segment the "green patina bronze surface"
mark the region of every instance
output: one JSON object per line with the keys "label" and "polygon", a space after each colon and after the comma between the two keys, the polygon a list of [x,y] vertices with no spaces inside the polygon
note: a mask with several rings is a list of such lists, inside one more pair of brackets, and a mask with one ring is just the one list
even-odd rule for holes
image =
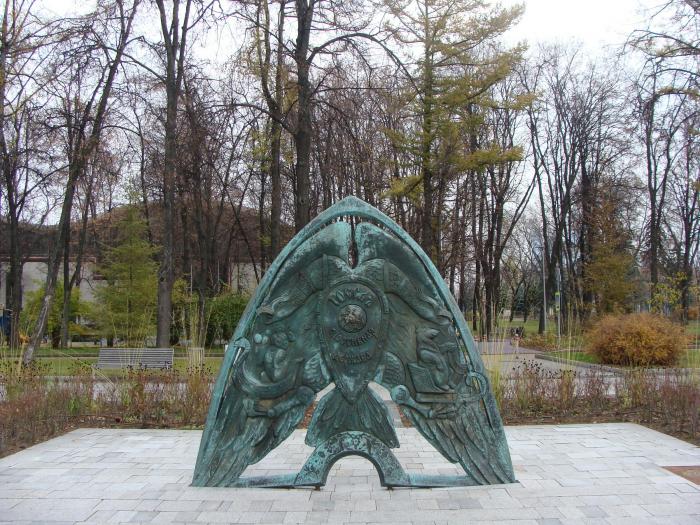
{"label": "green patina bronze surface", "polygon": [[[378,210],[358,199],[350,196],[325,211],[294,237],[268,270],[238,324],[217,379],[193,478],[194,486],[249,486],[270,487],[323,486],[332,463],[352,453],[370,459],[377,469],[383,486],[429,487],[505,483],[515,481],[502,424],[479,353],[455,301],[431,261],[406,232]],[[463,467],[465,476],[419,476],[406,473],[390,449],[400,446],[386,406],[368,384],[373,381],[385,387],[404,414],[420,432],[446,459]],[[307,432],[306,444],[316,447],[299,474],[261,478],[241,477],[246,467],[257,462],[289,436],[299,424],[318,393],[331,384],[335,385],[318,403]]]}

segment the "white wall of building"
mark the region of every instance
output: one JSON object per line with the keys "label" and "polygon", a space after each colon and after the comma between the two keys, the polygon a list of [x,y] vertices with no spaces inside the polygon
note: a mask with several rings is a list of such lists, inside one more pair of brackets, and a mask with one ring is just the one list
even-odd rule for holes
{"label": "white wall of building", "polygon": [[[233,263],[231,269],[231,276],[229,284],[231,291],[252,295],[257,285],[253,263]],[[39,289],[45,284],[47,269],[47,264],[45,260],[31,260],[26,262],[23,267],[22,283],[24,298],[26,299],[27,294]],[[95,290],[105,282],[100,279],[93,280],[95,265],[91,262],[84,262],[82,267],[80,285],[80,296],[82,301],[95,302]],[[0,260],[0,308],[6,308],[7,288],[7,283],[9,276],[9,262]],[[71,274],[74,270],[74,264],[71,264]]]}
{"label": "white wall of building", "polygon": [[250,295],[254,292],[257,285],[254,266],[252,263],[233,263],[231,266],[231,281],[229,285],[232,291],[243,293]]}
{"label": "white wall of building", "polygon": [[[22,284],[23,296],[26,299],[27,294],[35,291],[41,288],[44,284],[46,280],[47,270],[47,264],[45,260],[29,260],[23,264]],[[100,286],[101,281],[99,280],[92,282],[92,278],[94,271],[94,263],[90,262],[84,262],[81,269],[82,277],[80,281],[80,296],[82,301],[95,301],[95,295],[94,291],[96,286]],[[7,294],[7,285],[9,277],[9,262],[5,261],[0,261],[0,307],[5,308],[10,306],[6,304]],[[75,265],[71,262],[70,267],[71,274],[75,269]]]}

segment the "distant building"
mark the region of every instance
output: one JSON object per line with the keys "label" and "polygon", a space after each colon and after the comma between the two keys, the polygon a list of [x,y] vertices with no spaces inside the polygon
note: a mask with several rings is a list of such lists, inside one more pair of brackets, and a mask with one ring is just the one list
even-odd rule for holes
{"label": "distant building", "polygon": [[[234,291],[251,295],[257,286],[254,265],[249,262],[239,262],[231,261],[225,283]],[[22,291],[23,297],[39,289],[45,284],[48,265],[47,257],[32,256],[24,262],[22,276]],[[81,268],[81,275],[78,281],[78,286],[81,300],[91,302],[95,300],[95,289],[101,285],[103,278],[96,271],[96,261],[83,261]],[[10,307],[10,299],[8,295],[9,261],[8,257],[0,257],[0,311]],[[71,274],[75,269],[75,262],[70,264]]]}
{"label": "distant building", "polygon": [[[31,256],[23,263],[22,282],[22,293],[24,298],[27,294],[35,291],[41,288],[45,283],[48,264],[47,257]],[[94,260],[83,261],[81,267],[81,276],[78,282],[81,300],[88,301],[95,301],[94,291],[96,286],[99,286],[100,277],[94,275],[95,269],[95,264]],[[9,263],[9,259],[4,256],[0,258],[0,308],[9,308],[10,304],[10,299],[8,295]],[[69,265],[71,273],[75,270],[75,263],[73,262]]]}
{"label": "distant building", "polygon": [[[261,276],[259,265],[260,251],[259,221],[256,210],[241,208],[239,221],[228,220],[226,224],[232,224],[232,228],[222,228],[220,246],[226,246],[216,264],[215,278],[233,291],[250,294],[254,291]],[[119,229],[114,226],[122,216],[122,208],[115,208],[110,212],[99,216],[89,225],[90,237],[87,241],[78,284],[81,300],[95,301],[95,291],[104,280],[98,273],[100,252],[97,246],[112,245]],[[48,256],[56,226],[38,226],[24,223],[21,228],[23,266],[22,273],[22,294],[24,303],[26,294],[39,289],[44,285],[48,266]],[[0,312],[11,306],[8,285],[10,265],[7,224],[0,221]],[[176,232],[176,267],[184,258],[182,254],[193,246],[193,239],[184,242],[182,232]],[[158,231],[159,220],[157,208],[151,207],[150,213]],[[70,263],[70,272],[74,272],[75,262]],[[189,273],[187,268],[179,268],[185,275]],[[60,269],[59,278],[63,275]]]}

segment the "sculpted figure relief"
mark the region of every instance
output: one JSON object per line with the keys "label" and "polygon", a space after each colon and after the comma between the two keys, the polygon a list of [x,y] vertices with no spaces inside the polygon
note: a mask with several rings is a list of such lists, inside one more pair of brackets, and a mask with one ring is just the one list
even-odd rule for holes
{"label": "sculpted figure relief", "polygon": [[[237,327],[218,378],[196,466],[194,486],[323,486],[330,465],[343,455],[358,454],[372,460],[384,486],[441,486],[504,483],[515,480],[502,425],[481,361],[463,317],[432,263],[408,235],[379,211],[352,196],[331,207],[299,233],[270,267]],[[390,449],[400,446],[387,406],[369,385],[373,381],[385,387],[413,426],[449,461],[462,465],[465,475],[456,477],[410,475],[404,471]],[[318,402],[307,431],[306,444],[317,448],[297,475],[260,478],[241,477],[242,472],[280,444],[298,426],[319,392],[334,385]]]}

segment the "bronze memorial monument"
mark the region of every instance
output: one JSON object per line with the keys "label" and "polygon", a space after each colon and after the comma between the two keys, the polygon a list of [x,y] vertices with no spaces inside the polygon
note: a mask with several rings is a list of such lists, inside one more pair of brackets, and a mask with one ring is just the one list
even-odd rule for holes
{"label": "bronze memorial monument", "polygon": [[[292,239],[268,270],[247,307],[230,342],[216,384],[196,464],[193,486],[272,487],[323,486],[332,463],[352,453],[369,459],[377,468],[382,485],[390,487],[434,487],[505,483],[515,481],[503,427],[479,353],[460,310],[432,262],[406,232],[385,215],[360,199],[348,197],[323,212]],[[390,450],[400,446],[386,405],[368,384],[373,381],[385,387],[411,424],[447,459],[464,467],[464,476],[431,476],[406,473]],[[306,443],[316,448],[298,474],[263,477],[240,477],[246,467],[257,462],[286,439],[299,424],[318,393],[333,383],[334,387],[319,400],[306,434]]]}

